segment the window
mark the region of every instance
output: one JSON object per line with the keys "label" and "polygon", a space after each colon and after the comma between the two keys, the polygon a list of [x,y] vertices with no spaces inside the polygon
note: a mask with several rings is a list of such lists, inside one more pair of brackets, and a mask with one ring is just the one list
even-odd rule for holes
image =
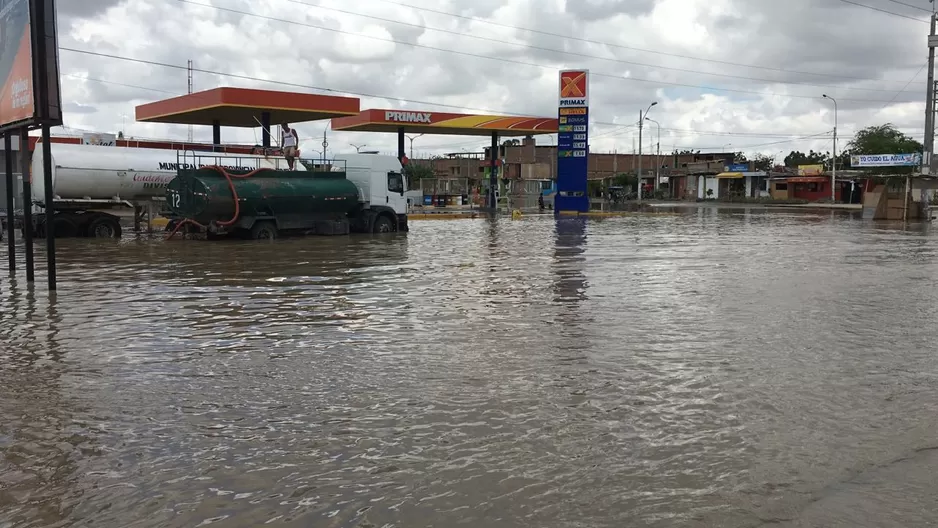
{"label": "window", "polygon": [[388,191],[403,194],[404,192],[404,182],[402,174],[398,172],[388,172]]}
{"label": "window", "polygon": [[788,184],[786,183],[776,183],[775,188],[778,191],[787,191],[788,189]]}

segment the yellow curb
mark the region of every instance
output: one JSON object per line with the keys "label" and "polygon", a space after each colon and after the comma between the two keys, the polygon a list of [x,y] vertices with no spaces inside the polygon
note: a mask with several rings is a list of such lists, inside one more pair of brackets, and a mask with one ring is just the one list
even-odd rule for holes
{"label": "yellow curb", "polygon": [[408,220],[439,220],[462,219],[473,219],[478,217],[478,215],[474,213],[469,214],[459,213],[431,213],[427,214],[412,214],[408,215]]}

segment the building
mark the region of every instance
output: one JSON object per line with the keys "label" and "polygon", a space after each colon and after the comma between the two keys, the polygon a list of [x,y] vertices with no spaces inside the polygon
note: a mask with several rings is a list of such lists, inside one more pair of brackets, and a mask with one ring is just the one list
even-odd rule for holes
{"label": "building", "polygon": [[[590,152],[588,164],[588,179],[599,180],[612,178],[619,174],[636,174],[641,170],[645,184],[655,186],[656,172],[658,176],[658,187],[667,184],[670,176],[677,173],[689,163],[718,160],[722,165],[724,159],[733,159],[734,153],[690,154],[663,154],[659,156],[651,154],[638,155],[625,153],[602,153]],[[537,145],[531,136],[512,144],[512,139],[500,146],[498,156],[503,168],[502,176],[510,179],[535,180],[555,180],[557,168],[557,147],[552,145]],[[490,147],[478,152],[449,153],[443,156],[427,160],[411,160],[414,163],[431,165],[437,177],[482,177],[490,164]]]}
{"label": "building", "polygon": [[[773,172],[770,177],[769,190],[771,197],[778,200],[800,200],[811,202],[830,201],[831,193],[832,175],[830,171],[825,171],[823,165],[803,165],[795,169],[789,169],[785,172]],[[834,192],[834,199],[836,203],[858,204],[863,202],[863,194],[870,188],[868,184],[869,174],[859,171],[838,171]]]}

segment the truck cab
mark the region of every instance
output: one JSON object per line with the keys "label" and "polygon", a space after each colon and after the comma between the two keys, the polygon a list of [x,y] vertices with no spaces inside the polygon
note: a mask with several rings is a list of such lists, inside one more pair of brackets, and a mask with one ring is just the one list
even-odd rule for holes
{"label": "truck cab", "polygon": [[407,221],[406,176],[400,161],[396,157],[387,155],[354,153],[356,154],[337,154],[334,158],[335,162],[333,170],[344,170],[347,179],[355,184],[359,190],[359,199],[363,210],[370,213],[363,216],[375,224],[373,229],[364,228],[364,230],[376,232],[408,231]]}

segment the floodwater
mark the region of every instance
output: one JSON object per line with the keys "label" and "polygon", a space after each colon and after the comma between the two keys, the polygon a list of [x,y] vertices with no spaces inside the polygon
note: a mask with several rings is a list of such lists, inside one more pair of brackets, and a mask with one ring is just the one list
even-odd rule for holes
{"label": "floodwater", "polygon": [[876,224],[834,213],[702,208],[675,215],[582,220],[544,218],[414,222],[408,236],[331,238],[237,243],[148,239],[59,241],[59,293],[53,302],[44,290],[43,254],[39,243],[36,292],[5,274],[5,245],[0,296],[0,527],[418,527],[593,527],[924,526],[938,522],[938,333],[938,231],[931,227]]}

